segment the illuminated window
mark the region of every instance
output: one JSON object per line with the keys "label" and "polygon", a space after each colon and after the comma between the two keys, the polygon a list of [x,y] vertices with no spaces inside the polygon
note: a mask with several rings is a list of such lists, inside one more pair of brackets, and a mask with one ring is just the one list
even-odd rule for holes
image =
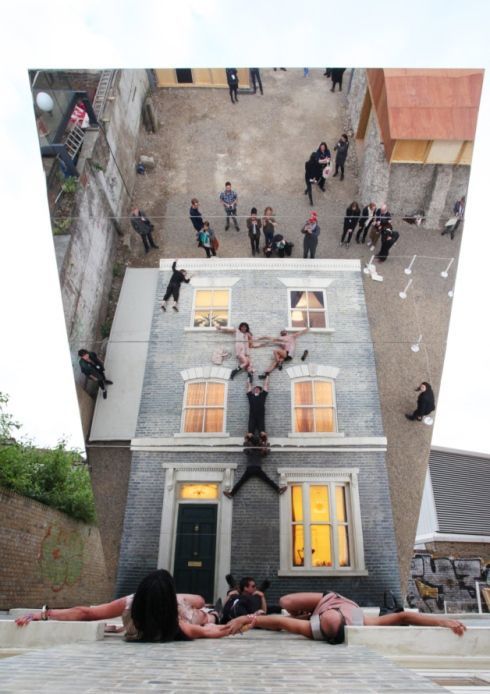
{"label": "illuminated window", "polygon": [[194,305],[192,323],[193,328],[214,328],[218,326],[225,327],[229,325],[230,289],[210,289],[196,289],[194,296]]}
{"label": "illuminated window", "polygon": [[224,432],[225,398],[225,383],[214,381],[199,381],[186,383],[186,388],[184,402],[182,431],[188,433],[203,433]]}
{"label": "illuminated window", "polygon": [[332,568],[351,567],[349,544],[349,527],[345,484],[305,484],[291,486],[292,561],[293,567],[320,568],[325,567]]}
{"label": "illuminated window", "polygon": [[292,468],[283,468],[278,470],[283,481],[287,483],[288,491],[280,500],[281,520],[280,575],[300,575],[307,574],[322,575],[326,573],[338,575],[349,573],[360,575],[365,574],[360,507],[357,479],[358,469],[310,469],[306,472]]}
{"label": "illuminated window", "polygon": [[179,498],[185,500],[197,500],[201,499],[208,500],[218,498],[218,485],[215,483],[207,483],[204,482],[200,483],[181,483],[179,491]]}
{"label": "illuminated window", "polygon": [[312,433],[333,432],[337,430],[334,386],[332,380],[308,378],[303,380],[294,380],[293,385],[293,393],[292,397],[293,407],[293,432]]}
{"label": "illuminated window", "polygon": [[289,289],[289,327],[296,328],[325,329],[327,326],[325,290],[320,289]]}

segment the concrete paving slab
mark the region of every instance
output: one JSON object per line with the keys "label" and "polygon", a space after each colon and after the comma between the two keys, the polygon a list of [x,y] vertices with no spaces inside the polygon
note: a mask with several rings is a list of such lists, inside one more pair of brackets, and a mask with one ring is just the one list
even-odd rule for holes
{"label": "concrete paving slab", "polygon": [[445,691],[436,684],[412,671],[400,668],[381,656],[363,647],[330,646],[321,642],[314,642],[287,634],[255,631],[244,635],[218,640],[201,640],[189,643],[148,644],[126,643],[119,638],[111,638],[97,643],[62,646],[2,660],[0,664],[0,691],[100,692],[105,691],[157,691],[169,693],[204,693],[289,692],[360,693]]}

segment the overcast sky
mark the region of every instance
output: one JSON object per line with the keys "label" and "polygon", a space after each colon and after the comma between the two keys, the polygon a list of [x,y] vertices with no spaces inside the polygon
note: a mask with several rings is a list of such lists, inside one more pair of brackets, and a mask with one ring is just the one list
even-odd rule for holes
{"label": "overcast sky", "polygon": [[[485,0],[412,0],[406,3],[381,0],[367,2],[312,0],[304,4],[297,0],[257,1],[191,0],[165,3],[160,0],[83,0],[47,0],[43,2],[18,0],[3,11],[0,47],[2,53],[0,131],[2,162],[0,175],[3,215],[0,252],[0,297],[2,334],[0,341],[0,391],[11,395],[10,411],[24,424],[23,431],[41,445],[53,445],[64,436],[72,446],[84,447],[65,329],[44,181],[27,74],[27,68],[90,68],[277,65],[321,67],[327,64],[382,67],[489,67],[490,3]],[[488,226],[490,139],[490,97],[487,79],[484,85],[468,198],[469,198],[446,357],[433,441],[436,445],[490,454],[489,310],[488,305],[490,233]]]}

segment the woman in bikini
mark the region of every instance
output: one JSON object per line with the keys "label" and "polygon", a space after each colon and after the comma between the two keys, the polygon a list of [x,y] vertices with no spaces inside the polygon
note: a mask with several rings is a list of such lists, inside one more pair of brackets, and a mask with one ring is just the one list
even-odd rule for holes
{"label": "woman in bikini", "polygon": [[[204,600],[201,596],[189,594],[176,594],[172,576],[165,570],[161,569],[151,573],[142,580],[134,594],[101,605],[90,607],[83,606],[64,609],[51,609],[46,606],[39,612],[25,615],[15,620],[18,626],[24,626],[33,621],[94,621],[122,617],[127,640],[159,641],[180,640],[199,638],[220,638],[234,632],[232,627],[227,630],[217,624],[219,616],[215,611],[204,608]],[[110,627],[108,631],[120,631]]]}
{"label": "woman in bikini", "polygon": [[345,636],[345,626],[398,626],[405,625],[445,627],[462,637],[467,627],[458,620],[432,615],[401,611],[380,616],[366,615],[356,603],[334,592],[324,593],[294,593],[282,597],[279,602],[281,607],[289,612],[291,617],[275,615],[249,615],[238,617],[230,622],[235,630],[238,626],[243,631],[255,627],[273,630],[282,630],[301,635],[309,639],[326,641],[332,644],[343,643]]}

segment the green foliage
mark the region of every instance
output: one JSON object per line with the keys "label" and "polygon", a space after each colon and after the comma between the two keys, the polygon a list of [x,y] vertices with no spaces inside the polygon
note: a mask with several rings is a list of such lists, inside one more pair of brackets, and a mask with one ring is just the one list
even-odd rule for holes
{"label": "green foliage", "polygon": [[68,218],[56,218],[53,222],[52,229],[54,235],[60,235],[67,234],[71,225],[71,218],[67,217]]}
{"label": "green foliage", "polygon": [[120,263],[116,263],[113,265],[113,269],[112,271],[113,277],[117,277],[119,278],[123,276],[124,274],[124,267],[125,266]]}
{"label": "green foliage", "polygon": [[1,392],[0,393],[0,445],[5,442],[10,440],[12,438],[13,430],[19,429],[21,425],[13,419],[12,415],[5,411],[9,400],[7,395]]}
{"label": "green foliage", "polygon": [[100,330],[102,338],[105,339],[109,337],[111,329],[112,321],[108,320],[106,320],[101,326]]}
{"label": "green foliage", "polygon": [[12,431],[20,426],[5,410],[8,400],[7,396],[0,392],[0,486],[10,489],[20,494],[37,500],[66,513],[75,519],[89,523],[94,523],[96,518],[94,501],[88,469],[79,452],[67,449],[65,443],[61,442],[53,449],[38,449],[30,443],[20,443],[13,440]]}
{"label": "green foliage", "polygon": [[63,192],[69,194],[73,194],[76,192],[78,185],[78,180],[75,176],[71,176],[66,178],[63,183],[61,187]]}

